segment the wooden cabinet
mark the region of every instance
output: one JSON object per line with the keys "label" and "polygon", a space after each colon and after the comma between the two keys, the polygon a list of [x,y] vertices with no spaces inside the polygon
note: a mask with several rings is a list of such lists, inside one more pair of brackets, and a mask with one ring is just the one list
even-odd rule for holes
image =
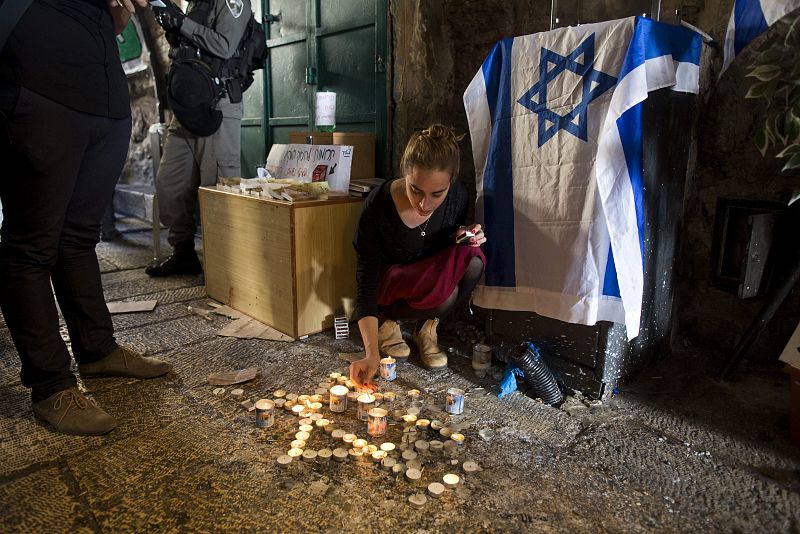
{"label": "wooden cabinet", "polygon": [[362,203],[361,198],[347,197],[330,200],[291,203],[221,191],[214,188],[201,187],[199,195],[203,235],[206,289],[209,296],[293,337],[316,333],[332,327],[334,314],[343,313],[350,317],[354,308],[356,289],[356,257],[352,242]]}

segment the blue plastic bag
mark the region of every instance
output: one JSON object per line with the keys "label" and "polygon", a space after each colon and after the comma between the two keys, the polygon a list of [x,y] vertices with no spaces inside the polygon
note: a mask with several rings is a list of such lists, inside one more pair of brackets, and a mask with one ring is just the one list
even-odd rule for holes
{"label": "blue plastic bag", "polygon": [[514,364],[509,362],[506,366],[502,380],[500,382],[500,391],[497,396],[498,398],[502,398],[517,390],[516,377],[524,377],[523,371]]}

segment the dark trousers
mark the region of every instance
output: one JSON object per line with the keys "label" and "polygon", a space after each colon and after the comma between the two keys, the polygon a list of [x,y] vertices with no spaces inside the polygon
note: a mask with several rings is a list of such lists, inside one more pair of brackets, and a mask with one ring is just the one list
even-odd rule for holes
{"label": "dark trousers", "polygon": [[15,104],[6,107],[0,117],[0,163],[4,167],[0,181],[0,198],[3,208],[3,223],[0,232],[0,307],[21,360],[21,382],[32,390],[33,401],[38,401],[77,383],[70,369],[70,356],[59,332],[59,321],[53,290],[67,325],[75,359],[79,363],[99,360],[117,349],[111,318],[105,303],[95,247],[99,239],[101,220],[125,161],[131,130],[131,118],[113,119],[78,112],[20,87]]}

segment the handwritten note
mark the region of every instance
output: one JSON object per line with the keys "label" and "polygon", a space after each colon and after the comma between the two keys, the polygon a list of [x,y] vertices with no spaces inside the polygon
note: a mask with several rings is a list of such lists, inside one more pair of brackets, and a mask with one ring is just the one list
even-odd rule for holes
{"label": "handwritten note", "polygon": [[272,177],[279,178],[294,179],[306,182],[316,182],[327,181],[332,191],[348,192],[353,151],[353,147],[346,145],[324,145],[276,144],[271,147],[265,167]]}

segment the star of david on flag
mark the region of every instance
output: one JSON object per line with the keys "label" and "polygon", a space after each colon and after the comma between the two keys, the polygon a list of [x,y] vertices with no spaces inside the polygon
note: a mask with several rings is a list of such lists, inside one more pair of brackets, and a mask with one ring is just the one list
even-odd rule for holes
{"label": "star of david on flag", "polygon": [[645,207],[641,104],[652,90],[669,87],[677,91],[698,93],[701,37],[687,28],[659,23],[646,18],[634,17],[505,39],[497,43],[464,93],[476,172],[476,215],[490,237],[484,249],[487,259],[485,283],[475,289],[474,302],[485,308],[531,312],[568,322],[590,325],[602,320],[625,324],[629,340],[638,335],[642,305]]}
{"label": "star of david on flag", "polygon": [[[554,51],[542,49],[539,64],[540,79],[517,102],[539,115],[538,136],[538,146],[540,147],[562,129],[585,141],[587,140],[587,115],[588,105],[603,93],[615,85],[616,78],[592,68],[594,61],[595,35],[591,34],[568,55],[563,56]],[[563,116],[547,107],[547,92],[548,84],[567,69],[582,78],[582,99],[573,109]],[[583,63],[579,62],[579,58],[583,58]]]}

